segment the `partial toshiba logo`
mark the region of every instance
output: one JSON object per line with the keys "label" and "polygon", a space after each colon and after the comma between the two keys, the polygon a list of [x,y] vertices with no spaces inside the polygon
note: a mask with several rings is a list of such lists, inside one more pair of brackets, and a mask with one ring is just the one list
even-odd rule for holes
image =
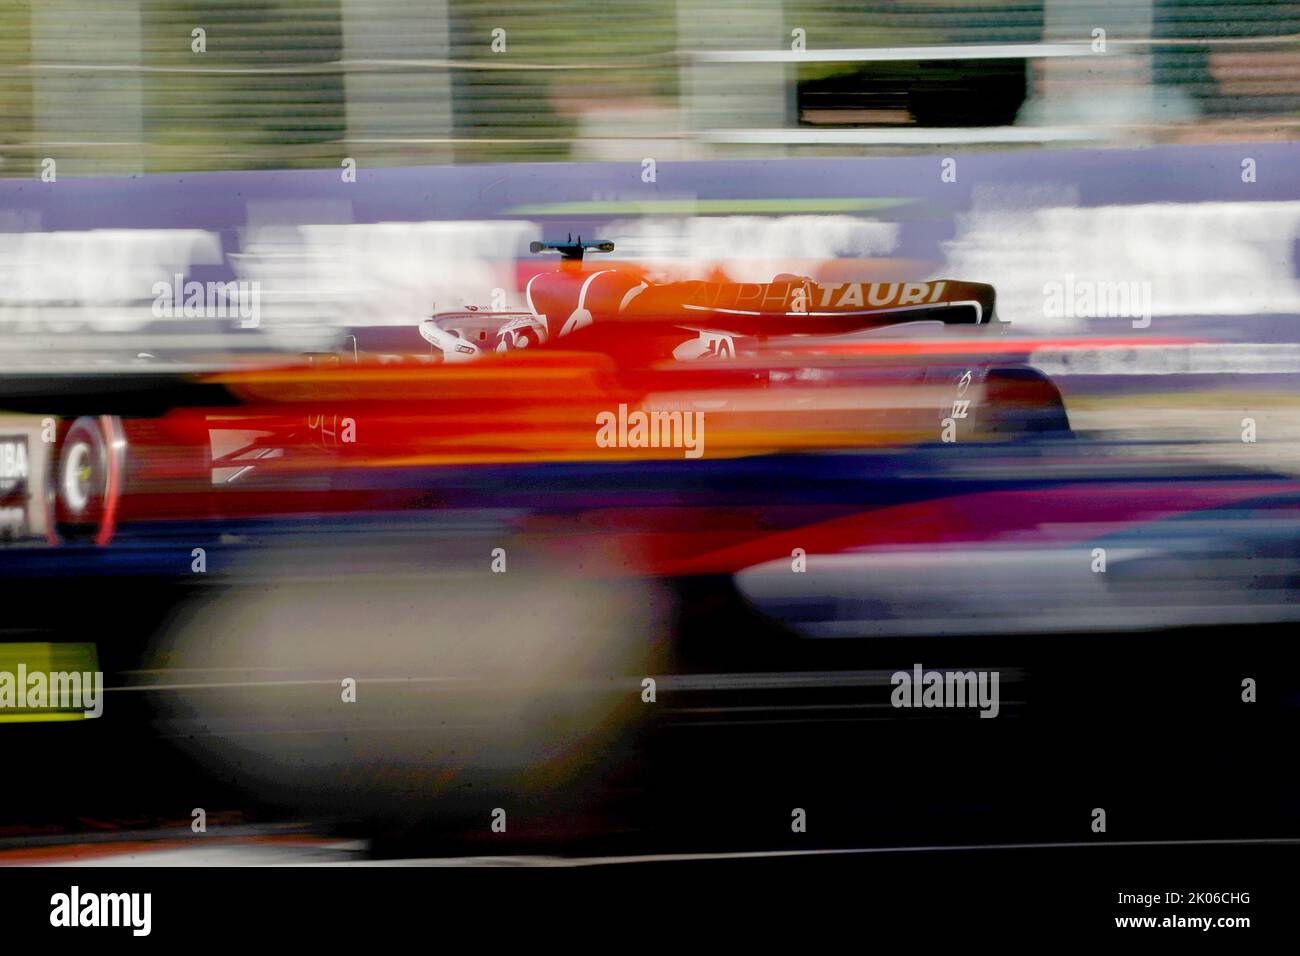
{"label": "partial toshiba logo", "polygon": [[25,492],[29,471],[29,460],[26,437],[5,436],[0,438],[0,502],[12,495]]}
{"label": "partial toshiba logo", "polygon": [[30,468],[26,436],[2,436],[0,440],[0,540],[19,538],[26,534],[28,486]]}

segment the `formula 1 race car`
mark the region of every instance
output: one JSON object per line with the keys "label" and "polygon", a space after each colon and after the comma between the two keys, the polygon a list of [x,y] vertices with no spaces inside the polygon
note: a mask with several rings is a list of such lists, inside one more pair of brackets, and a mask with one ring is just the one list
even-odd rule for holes
{"label": "formula 1 race car", "polygon": [[[719,371],[728,364],[753,384],[771,387],[816,375],[827,387],[890,384],[940,386],[941,421],[947,423],[944,442],[973,437],[995,439],[1071,435],[1069,423],[1059,389],[1040,371],[1018,361],[1013,349],[1000,350],[988,333],[1009,325],[995,315],[995,288],[985,283],[951,280],[875,282],[816,282],[807,276],[778,275],[769,283],[685,281],[656,284],[635,268],[583,269],[586,252],[613,252],[614,242],[569,237],[563,241],[531,243],[531,252],[559,252],[560,268],[531,276],[525,286],[526,311],[489,311],[476,306],[439,312],[421,323],[420,333],[444,363],[463,362],[525,350],[552,349],[599,353],[611,358],[627,380],[634,381],[640,371],[685,363]],[[928,344],[929,361],[920,361],[895,342],[874,342],[869,334],[889,329],[924,330],[926,324],[970,329],[978,335],[947,352],[942,342]],[[826,367],[825,356],[833,354],[852,364],[854,354],[871,366],[870,382],[864,382],[861,368]],[[800,368],[798,356],[819,358]],[[902,361],[881,360],[893,351]]]}
{"label": "formula 1 race car", "polygon": [[[436,355],[352,355],[286,364],[282,356],[237,369],[128,369],[10,382],[0,396],[0,411],[16,417],[0,420],[0,448],[14,448],[4,485],[8,538],[108,542],[122,523],[423,507],[429,496],[414,478],[394,492],[390,475],[411,468],[634,459],[702,457],[705,443],[684,432],[685,421],[707,415],[709,458],[839,449],[900,447],[1072,436],[1061,395],[1047,376],[1022,361],[1032,345],[985,334],[996,322],[992,286],[963,281],[822,283],[783,274],[769,283],[651,282],[629,269],[583,270],[583,253],[612,250],[612,243],[577,240],[533,245],[562,255],[561,265],[526,282],[527,311],[504,313],[469,308],[435,315],[419,328]],[[862,334],[919,321],[968,328],[976,335],[916,339]],[[650,419],[650,437],[637,441],[636,417]],[[603,433],[592,426],[606,420],[619,428]]]}

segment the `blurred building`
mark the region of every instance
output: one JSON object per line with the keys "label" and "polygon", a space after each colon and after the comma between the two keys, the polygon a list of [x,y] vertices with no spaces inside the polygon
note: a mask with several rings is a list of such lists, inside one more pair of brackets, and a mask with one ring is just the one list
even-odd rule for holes
{"label": "blurred building", "polygon": [[30,176],[52,157],[60,175],[180,170],[337,167],[349,156],[362,166],[505,161],[614,160],[923,149],[954,143],[984,145],[1291,137],[1300,118],[1300,6],[1280,0],[1120,0],[963,0],[847,3],[839,0],[555,0],[12,0],[0,8],[0,175]]}

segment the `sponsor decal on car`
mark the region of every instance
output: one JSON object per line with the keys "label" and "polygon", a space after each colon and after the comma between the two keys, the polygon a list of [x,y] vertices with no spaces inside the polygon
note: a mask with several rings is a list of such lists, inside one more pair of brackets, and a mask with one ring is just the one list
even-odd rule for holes
{"label": "sponsor decal on car", "polygon": [[29,468],[27,439],[22,436],[0,436],[0,540],[25,537],[27,532],[27,507]]}
{"label": "sponsor decal on car", "polygon": [[10,436],[0,438],[0,498],[5,498],[16,492],[25,491],[28,474],[28,463],[27,442],[25,437]]}
{"label": "sponsor decal on car", "polygon": [[804,313],[820,309],[866,309],[939,303],[947,282],[815,283],[789,281],[766,283],[697,283],[684,304],[686,308],[735,309]]}

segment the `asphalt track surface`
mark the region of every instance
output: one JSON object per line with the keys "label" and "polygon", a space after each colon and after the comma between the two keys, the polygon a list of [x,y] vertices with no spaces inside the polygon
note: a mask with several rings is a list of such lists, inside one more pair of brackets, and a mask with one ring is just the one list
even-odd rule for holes
{"label": "asphalt track surface", "polygon": [[[337,682],[309,677],[281,680],[260,671],[197,674],[183,667],[140,668],[151,643],[185,608],[210,604],[206,582],[128,573],[77,578],[5,580],[6,640],[98,640],[110,693],[99,721],[6,726],[6,760],[26,781],[8,794],[0,863],[137,862],[213,863],[498,860],[577,862],[596,858],[1109,843],[1284,842],[1300,838],[1294,746],[1300,711],[1300,659],[1290,627],[1188,628],[1157,632],[942,639],[799,640],[748,609],[719,579],[673,582],[671,633],[655,658],[656,701],[643,702],[638,672],[595,674],[600,696],[621,697],[634,714],[588,738],[586,728],[502,724],[501,734],[528,737],[514,752],[493,735],[477,736],[483,701],[447,704],[448,696],[488,697],[481,682],[449,690],[438,675],[408,669],[361,679],[362,693],[386,687],[386,709],[372,720],[342,725],[317,717],[320,689],[334,699]],[[1000,714],[989,721],[970,711],[890,707],[890,675],[918,663],[928,668],[991,669],[1001,674]],[[276,738],[289,734],[348,741],[300,780],[310,790],[313,771],[349,780],[310,799],[278,780],[269,786],[257,753],[277,755]],[[237,712],[193,704],[224,688],[240,695]],[[528,687],[548,715],[572,688]],[[266,582],[224,586],[225,599],[243,606]],[[455,759],[429,745],[463,737],[480,745]],[[423,752],[429,766],[385,762],[385,753]],[[1241,702],[1242,678],[1258,679],[1259,702]],[[191,832],[192,808],[206,808],[208,832]],[[506,833],[491,829],[492,811],[508,810]],[[1092,831],[1092,811],[1106,809],[1106,833]],[[806,832],[791,832],[794,808],[806,811]],[[238,757],[206,742],[243,741]],[[444,735],[428,737],[433,720],[447,724]]]}
{"label": "asphalt track surface", "polygon": [[[643,703],[641,677],[627,658],[571,681],[528,683],[513,696],[488,679],[449,681],[386,653],[384,615],[392,595],[370,579],[345,582],[327,562],[313,572],[275,547],[270,561],[249,541],[257,571],[233,581],[163,573],[143,560],[90,574],[61,559],[59,574],[0,575],[8,640],[96,640],[110,690],[100,720],[5,727],[6,824],[0,835],[0,908],[13,939],[46,931],[52,894],[84,889],[153,893],[153,938],[239,944],[250,938],[335,941],[362,920],[368,935],[423,919],[428,927],[488,928],[499,943],[550,928],[570,939],[691,930],[700,939],[806,940],[810,932],[1076,937],[1150,932],[1116,927],[1122,917],[1250,918],[1252,928],[1205,930],[1233,939],[1288,925],[1300,833],[1295,742],[1300,725],[1300,659],[1291,625],[1111,633],[814,641],[796,638],[748,608],[723,579],[695,578],[655,589],[668,610],[654,619],[656,702]],[[1001,675],[999,714],[890,707],[890,675],[919,663],[928,668],[993,669]],[[240,645],[248,666],[215,673],[167,653],[193,644],[220,646],[244,607],[266,611],[255,642],[323,656],[322,667],[267,673],[252,644]],[[367,615],[342,621],[343,650],[318,620],[295,627],[293,610],[329,591]],[[363,716],[340,710],[334,655],[355,649],[375,659],[358,688]],[[405,549],[410,538],[369,529],[348,539],[350,562]],[[1120,893],[1247,893],[1213,905],[1122,904]],[[504,646],[544,630],[526,593],[519,608],[504,600]],[[304,536],[326,554],[344,529],[324,527]],[[471,619],[488,614],[483,597],[453,585],[445,589],[472,603]],[[1242,676],[1258,677],[1259,702],[1241,702]],[[206,810],[206,833],[192,830],[193,808]],[[1094,809],[1106,809],[1106,832],[1093,831]],[[491,829],[496,809],[507,811],[506,832]],[[603,625],[585,634],[597,645],[610,637]],[[267,596],[283,588],[289,617]],[[804,810],[805,832],[792,831],[794,810]]]}

